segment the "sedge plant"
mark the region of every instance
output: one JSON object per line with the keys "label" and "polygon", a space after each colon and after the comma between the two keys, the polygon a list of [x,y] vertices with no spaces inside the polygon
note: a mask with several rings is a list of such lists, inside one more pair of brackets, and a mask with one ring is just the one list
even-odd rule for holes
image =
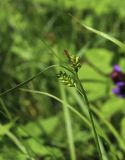
{"label": "sedge plant", "polygon": [[100,144],[99,141],[99,139],[96,129],[93,116],[90,104],[85,90],[79,77],[79,73],[78,75],[79,70],[81,67],[80,57],[74,55],[70,55],[68,51],[66,50],[64,50],[64,52],[66,56],[68,61],[67,62],[67,66],[62,66],[67,70],[71,73],[71,75],[64,71],[60,70],[61,71],[57,74],[57,78],[61,81],[60,82],[69,87],[75,87],[80,93],[83,97],[86,103],[86,104],[90,118],[91,123],[93,132],[94,133],[94,137],[97,147],[97,148],[99,155],[100,160],[103,160],[103,157]]}

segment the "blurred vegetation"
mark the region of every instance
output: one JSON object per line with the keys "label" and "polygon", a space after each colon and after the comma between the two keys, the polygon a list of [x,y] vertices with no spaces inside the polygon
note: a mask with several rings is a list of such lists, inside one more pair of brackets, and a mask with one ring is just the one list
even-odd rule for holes
{"label": "blurred vegetation", "polygon": [[[110,144],[100,137],[100,141],[104,156],[104,160],[124,160],[125,154],[125,116],[124,100],[112,94],[113,84],[107,76],[111,73],[113,64],[119,64],[125,72],[125,66],[124,51],[113,43],[85,29],[81,24],[84,24],[117,38],[123,43],[125,40],[125,2],[121,0],[103,0],[99,1],[95,0],[90,1],[86,0],[4,0],[0,0],[0,6],[0,74],[1,72],[0,81],[1,82],[0,89],[1,93],[28,79],[47,67],[54,64],[59,64],[59,59],[55,56],[55,52],[59,58],[65,60],[64,53],[65,48],[71,53],[80,56],[82,60],[82,67],[79,74],[89,98],[97,127],[102,135],[104,134],[110,142]],[[26,92],[17,89],[0,97],[0,160],[26,160],[30,159],[37,160],[68,160],[72,160],[69,145],[70,141],[67,135],[65,116],[65,111],[62,104],[51,98],[43,95]],[[72,88],[67,88],[58,83],[56,76],[58,69],[57,67],[48,70],[32,81],[21,87],[40,91],[47,92],[64,100],[82,114],[88,119],[88,115],[83,98]],[[98,154],[90,127],[86,124],[76,115],[71,112],[69,116],[73,132],[75,151],[76,160],[98,160]],[[78,18],[81,25],[76,22],[69,14],[69,13]],[[62,93],[64,91],[64,97]]]}

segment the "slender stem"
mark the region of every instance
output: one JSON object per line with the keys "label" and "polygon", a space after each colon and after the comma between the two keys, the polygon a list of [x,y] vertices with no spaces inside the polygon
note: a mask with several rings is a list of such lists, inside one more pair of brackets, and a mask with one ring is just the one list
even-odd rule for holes
{"label": "slender stem", "polygon": [[22,88],[19,90],[32,93],[41,94],[49,97],[54,99],[59,102],[66,105],[68,108],[69,109],[74,113],[80,118],[81,118],[86,125],[90,127],[91,127],[91,124],[88,120],[88,119],[75,109],[64,101],[65,100],[62,100],[59,98],[49,93],[45,92],[32,90]]}
{"label": "slender stem", "polygon": [[3,109],[5,113],[7,118],[10,120],[12,120],[12,117],[8,109],[4,103],[5,102],[1,99],[3,98],[0,98],[0,102]]}
{"label": "slender stem", "polygon": [[[71,121],[70,114],[69,110],[65,104],[63,104],[64,119],[65,119],[66,128],[68,140],[70,153],[71,159],[72,160],[76,160],[75,149],[73,135],[73,133]],[[63,88],[60,84],[60,89],[62,98],[64,101],[65,103],[66,101],[66,96],[65,92],[64,87]]]}
{"label": "slender stem", "polygon": [[77,73],[76,72],[76,77],[80,88],[82,93],[83,93],[85,99],[86,105],[87,105],[90,118],[93,130],[94,136],[95,136],[95,140],[97,145],[97,147],[99,154],[100,160],[103,160],[103,158],[100,145],[99,142],[98,135],[97,134],[95,125],[93,117],[91,110],[91,109],[88,98],[86,94],[86,92],[83,87]]}
{"label": "slender stem", "polygon": [[43,72],[47,71],[48,69],[53,68],[58,66],[59,68],[59,65],[52,65],[50,66],[49,66],[42,70],[32,77],[24,81],[9,89],[4,91],[5,92],[0,93],[0,97],[4,96],[5,94],[9,94],[8,93],[13,91],[23,86],[36,78],[43,74]]}

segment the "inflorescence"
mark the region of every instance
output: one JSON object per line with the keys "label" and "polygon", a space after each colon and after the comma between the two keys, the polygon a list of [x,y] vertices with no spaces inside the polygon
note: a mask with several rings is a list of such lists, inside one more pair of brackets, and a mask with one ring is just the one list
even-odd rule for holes
{"label": "inflorescence", "polygon": [[[66,50],[64,50],[64,52],[68,60],[68,63],[67,63],[72,71],[76,73],[78,72],[81,67],[80,58],[79,57],[74,55],[70,55],[68,51]],[[65,85],[69,86],[70,87],[76,87],[76,83],[74,79],[68,74],[65,72],[61,71],[59,72],[61,73],[57,74],[57,78]]]}

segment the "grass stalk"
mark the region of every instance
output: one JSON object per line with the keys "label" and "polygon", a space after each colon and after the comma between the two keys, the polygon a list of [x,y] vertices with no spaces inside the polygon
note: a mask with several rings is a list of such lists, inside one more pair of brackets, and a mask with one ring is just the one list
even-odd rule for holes
{"label": "grass stalk", "polygon": [[[73,137],[73,133],[71,121],[70,114],[69,110],[65,104],[61,104],[63,105],[63,109],[65,122],[67,134],[69,146],[70,154],[71,159],[70,157],[71,160],[76,160],[75,149]],[[60,89],[62,100],[66,103],[67,103],[65,89],[62,85],[60,85]]]}
{"label": "grass stalk", "polygon": [[12,120],[12,118],[11,114],[5,104],[3,100],[1,99],[3,98],[0,98],[0,102],[3,109],[5,113],[7,118],[10,120]]}
{"label": "grass stalk", "polygon": [[76,78],[80,89],[84,97],[88,110],[90,118],[90,119],[92,126],[95,139],[95,140],[97,147],[100,159],[101,160],[103,160],[103,158],[100,145],[99,142],[98,135],[97,134],[95,125],[93,117],[91,110],[91,109],[88,98],[86,94],[86,92],[83,87],[81,82],[77,73],[76,74]]}

